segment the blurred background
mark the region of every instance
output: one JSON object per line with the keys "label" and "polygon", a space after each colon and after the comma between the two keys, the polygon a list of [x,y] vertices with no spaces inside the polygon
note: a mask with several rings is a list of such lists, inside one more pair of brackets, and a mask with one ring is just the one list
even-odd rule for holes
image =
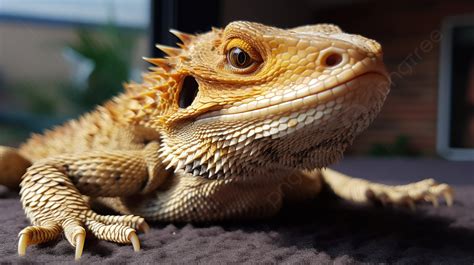
{"label": "blurred background", "polygon": [[436,156],[438,108],[438,93],[442,44],[446,35],[444,26],[451,17],[463,15],[462,25],[471,24],[454,35],[459,42],[454,55],[460,62],[455,70],[444,70],[457,73],[455,97],[451,102],[455,118],[448,116],[448,126],[452,129],[449,143],[458,148],[474,148],[474,29],[474,1],[421,0],[413,1],[402,0],[387,2],[367,0],[266,0],[262,1],[246,0],[233,1],[229,0],[196,1],[170,0],[0,0],[0,145],[16,146],[32,132],[39,132],[72,117],[77,116],[121,91],[123,82],[130,80],[140,81],[140,72],[146,70],[147,64],[141,60],[141,56],[161,56],[152,43],[174,44],[177,40],[167,31],[171,27],[186,32],[206,32],[211,26],[222,27],[234,20],[248,20],[286,28],[305,24],[334,23],[349,33],[357,33],[379,41],[384,48],[386,62],[393,81],[392,90],[380,115],[365,133],[358,137],[348,153],[353,155],[376,156]]}

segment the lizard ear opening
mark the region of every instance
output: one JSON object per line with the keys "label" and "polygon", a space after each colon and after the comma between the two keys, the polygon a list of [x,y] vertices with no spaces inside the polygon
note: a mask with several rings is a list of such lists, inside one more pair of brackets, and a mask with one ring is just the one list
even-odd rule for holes
{"label": "lizard ear opening", "polygon": [[181,87],[180,93],[178,99],[178,104],[180,108],[186,108],[191,105],[196,97],[199,90],[199,86],[197,82],[194,77],[190,76],[186,76],[183,81]]}

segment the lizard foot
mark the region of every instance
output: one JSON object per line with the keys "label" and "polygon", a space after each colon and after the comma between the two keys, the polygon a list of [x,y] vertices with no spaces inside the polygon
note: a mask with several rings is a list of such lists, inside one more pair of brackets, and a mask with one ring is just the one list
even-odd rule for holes
{"label": "lizard foot", "polygon": [[75,256],[76,260],[81,257],[86,235],[86,230],[100,239],[119,243],[132,244],[135,251],[140,250],[140,245],[136,231],[141,230],[146,232],[149,228],[144,219],[138,216],[131,215],[115,216],[99,215],[90,209],[88,202],[74,185],[70,178],[64,174],[64,168],[69,168],[67,164],[62,169],[48,161],[43,161],[31,166],[23,177],[20,194],[24,209],[33,225],[22,230],[19,234],[18,252],[20,256],[25,254],[26,250],[29,245],[50,241],[58,237],[63,232],[69,243],[75,247]]}
{"label": "lizard foot", "polygon": [[435,207],[439,207],[438,197],[443,196],[448,206],[452,206],[453,202],[454,193],[452,188],[448,185],[443,183],[438,183],[432,179],[426,179],[421,181],[405,185],[393,186],[378,184],[370,184],[366,193],[368,197],[374,201],[380,202],[384,205],[407,206],[416,211],[416,203],[423,202],[431,202]]}
{"label": "lizard foot", "polygon": [[99,215],[89,210],[84,218],[67,218],[60,221],[56,221],[50,220],[41,225],[29,226],[23,229],[19,234],[18,252],[20,256],[24,256],[29,245],[44,243],[55,239],[59,237],[63,230],[66,238],[75,249],[75,259],[78,260],[82,255],[87,229],[95,236],[100,239],[118,243],[122,243],[127,244],[131,243],[135,251],[140,251],[140,243],[137,235],[136,230],[147,232],[149,227],[143,218],[134,215],[112,216],[107,216]]}

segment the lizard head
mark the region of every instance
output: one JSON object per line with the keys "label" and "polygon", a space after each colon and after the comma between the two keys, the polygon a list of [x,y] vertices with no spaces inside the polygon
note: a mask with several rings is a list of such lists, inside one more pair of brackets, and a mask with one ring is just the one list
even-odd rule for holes
{"label": "lizard head", "polygon": [[169,166],[197,176],[214,177],[223,177],[231,175],[247,175],[261,171],[288,169],[310,169],[326,166],[340,158],[345,149],[359,133],[365,129],[378,113],[389,90],[390,80],[383,64],[381,46],[376,42],[361,36],[344,33],[336,26],[328,24],[305,26],[285,30],[255,23],[239,21],[231,23],[223,29],[214,29],[208,33],[193,35],[172,31],[182,42],[181,49],[159,46],[169,56],[163,59],[148,59],[159,67],[146,74],[139,95],[135,97],[139,106],[133,115],[141,124],[160,130],[162,137],[162,155]]}

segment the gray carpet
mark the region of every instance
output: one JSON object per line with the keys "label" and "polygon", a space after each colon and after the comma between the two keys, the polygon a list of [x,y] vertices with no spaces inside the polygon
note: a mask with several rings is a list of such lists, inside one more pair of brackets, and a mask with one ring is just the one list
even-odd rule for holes
{"label": "gray carpet", "polygon": [[[424,205],[414,214],[407,210],[354,206],[328,195],[304,205],[285,208],[280,215],[272,219],[242,223],[198,224],[153,224],[151,232],[140,236],[143,250],[139,253],[134,253],[131,246],[104,242],[91,238],[87,240],[81,263],[103,263],[108,264],[139,263],[185,264],[192,263],[262,263],[266,264],[281,263],[353,264],[366,263],[429,264],[474,264],[474,162],[450,162],[439,160],[389,159],[347,159],[333,167],[351,175],[387,183],[406,183],[429,177],[452,184],[456,191],[456,202],[452,208],[442,207],[437,209]],[[20,205],[18,195],[0,187],[0,263],[73,263],[74,249],[64,240],[29,248],[25,258],[16,257],[17,233],[28,224]]]}

